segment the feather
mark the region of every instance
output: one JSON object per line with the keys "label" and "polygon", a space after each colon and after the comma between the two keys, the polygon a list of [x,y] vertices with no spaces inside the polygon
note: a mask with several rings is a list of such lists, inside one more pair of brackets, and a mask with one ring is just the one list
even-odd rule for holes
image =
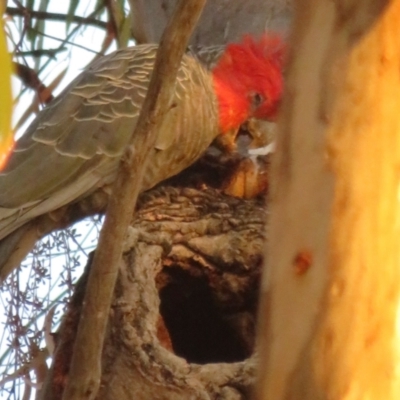
{"label": "feather", "polygon": [[[33,219],[84,198],[98,189],[113,183],[120,158],[135,128],[138,116],[148,88],[157,49],[155,45],[142,45],[117,51],[96,61],[70,84],[47,108],[40,112],[25,134],[18,142],[5,168],[0,174],[0,254],[9,254],[13,259],[11,247],[18,248],[18,238],[28,237],[31,243],[33,236]],[[241,44],[229,46],[211,73],[190,53],[184,56],[178,73],[175,91],[171,100],[171,107],[158,128],[156,144],[149,156],[151,160],[145,172],[141,190],[146,190],[186,168],[202,155],[214,138],[229,127],[237,128],[251,113],[266,118],[271,117],[279,99],[282,85],[280,71],[280,42],[265,37],[256,42],[246,37]],[[250,94],[254,92],[269,96],[269,103],[264,102],[253,108]],[[141,138],[136,138],[133,145],[135,151],[141,152]],[[4,278],[6,272],[1,268],[7,260],[1,259],[0,264],[0,278]],[[221,54],[212,47],[210,54]],[[273,49],[265,49],[272,44],[277,46]],[[215,64],[208,60],[208,65]],[[244,65],[237,65],[240,60]]]}

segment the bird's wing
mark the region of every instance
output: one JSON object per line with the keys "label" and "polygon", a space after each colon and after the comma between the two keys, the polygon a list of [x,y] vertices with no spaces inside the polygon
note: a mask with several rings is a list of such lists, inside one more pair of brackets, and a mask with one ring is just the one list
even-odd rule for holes
{"label": "bird's wing", "polygon": [[41,112],[22,138],[18,141],[7,165],[0,175],[0,206],[9,208],[22,207],[43,200],[89,171],[93,171],[94,185],[98,179],[95,172],[105,162],[112,162],[120,156],[133,130],[146,92],[156,50],[155,46],[141,46],[116,52],[101,59],[78,77],[54,102]]}
{"label": "bird's wing", "polygon": [[[68,86],[59,97],[40,113],[22,138],[18,141],[7,165],[0,175],[0,239],[31,219],[78,199],[103,185],[112,181],[121,155],[133,131],[146,93],[152,70],[157,47],[150,45],[129,48],[115,52],[100,59]],[[165,117],[154,151],[156,161],[149,170],[143,186],[147,188],[183,169],[197,158],[217,134],[216,111],[210,76],[200,67],[194,67],[195,60],[187,55],[178,74],[178,81],[170,112]],[[192,114],[198,110],[200,119],[196,120]],[[208,132],[207,138],[202,137],[204,129]]]}
{"label": "bird's wing", "polygon": [[55,101],[40,113],[22,138],[18,141],[6,167],[0,175],[0,238],[5,236],[32,218],[55,209],[92,191],[109,179],[117,165],[117,161],[135,125],[143,98],[146,91],[156,50],[156,46],[142,46],[116,52],[99,60],[72,82]]}

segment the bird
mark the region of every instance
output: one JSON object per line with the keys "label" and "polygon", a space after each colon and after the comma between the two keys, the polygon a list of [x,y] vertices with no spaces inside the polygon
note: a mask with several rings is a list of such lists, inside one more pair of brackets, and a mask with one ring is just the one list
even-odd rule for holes
{"label": "bird", "polygon": [[[146,44],[118,50],[97,60],[72,81],[47,107],[40,111],[23,136],[18,140],[0,176],[0,283],[22,261],[23,256],[12,257],[22,246],[20,242],[28,230],[32,238],[32,221],[46,214],[83,199],[100,188],[109,187],[115,178],[120,158],[134,129],[150,80],[158,45]],[[183,57],[178,73],[171,105],[157,133],[157,138],[142,183],[141,191],[145,191],[189,166],[201,156],[215,138],[234,134],[247,119],[256,118],[272,121],[276,119],[283,90],[283,66],[285,55],[284,40],[277,34],[268,32],[258,38],[246,35],[241,42],[228,44],[222,51],[216,52],[214,47],[188,51]],[[134,144],[134,150],[140,152],[141,143],[139,138]]]}

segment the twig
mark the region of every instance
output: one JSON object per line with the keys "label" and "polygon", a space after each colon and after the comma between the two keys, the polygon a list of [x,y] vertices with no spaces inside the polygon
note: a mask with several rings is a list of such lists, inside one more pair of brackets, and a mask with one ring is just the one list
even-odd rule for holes
{"label": "twig", "polygon": [[[121,259],[123,240],[133,213],[148,160],[148,155],[156,140],[157,129],[169,107],[178,69],[190,36],[204,6],[206,0],[180,0],[175,12],[163,35],[157,55],[150,85],[133,135],[120,164],[119,171],[109,203],[103,227],[91,269],[87,287],[67,384],[62,400],[91,400],[97,395],[101,377],[101,355],[112,297]],[[141,152],[135,152],[132,143],[133,139],[137,140],[138,135],[142,140]]]}
{"label": "twig", "polygon": [[24,57],[28,56],[33,57],[37,57],[39,58],[43,56],[47,56],[55,60],[58,53],[63,52],[67,50],[66,48],[62,47],[63,48],[44,49],[40,49],[28,51],[15,51],[15,56],[20,57]]}
{"label": "twig", "polygon": [[[10,16],[19,16],[24,17],[28,16],[32,18],[43,20],[50,20],[57,21],[66,22],[69,16],[65,14],[30,10],[25,8],[21,8],[7,7],[5,13]],[[104,29],[107,29],[107,23],[98,19],[89,17],[82,17],[74,15],[75,16],[71,16],[71,21],[76,23],[85,25],[89,25]]]}
{"label": "twig", "polygon": [[100,54],[96,51],[84,46],[77,43],[72,42],[65,39],[61,39],[55,36],[47,34],[37,29],[31,27],[30,30],[44,37],[46,37],[59,42],[62,42],[61,49],[64,44],[68,44],[72,46],[77,47],[86,51],[89,52],[99,55]]}
{"label": "twig", "polygon": [[23,64],[18,63],[14,61],[14,69],[17,75],[26,87],[33,89],[38,95],[41,103],[48,104],[53,98],[51,91],[40,79],[35,70]]}

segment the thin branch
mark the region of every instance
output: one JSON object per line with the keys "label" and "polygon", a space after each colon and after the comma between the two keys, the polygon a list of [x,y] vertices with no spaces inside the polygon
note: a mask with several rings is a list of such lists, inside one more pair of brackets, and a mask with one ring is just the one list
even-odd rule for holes
{"label": "thin branch", "polygon": [[13,64],[15,73],[20,79],[26,87],[33,89],[38,95],[41,103],[48,104],[53,98],[51,91],[40,79],[35,70],[25,65],[18,63],[14,62]]}
{"label": "thin branch", "polygon": [[[10,16],[19,16],[24,17],[28,16],[31,18],[43,20],[50,20],[57,21],[66,22],[69,17],[68,15],[60,13],[55,13],[40,11],[29,10],[25,8],[6,7],[5,13]],[[102,21],[95,18],[77,16],[75,15],[71,17],[71,21],[78,24],[94,26],[103,29],[107,29],[107,22]]]}
{"label": "thin branch", "polygon": [[62,47],[63,48],[42,49],[33,50],[29,51],[17,51],[15,52],[15,56],[20,57],[35,57],[39,58],[43,56],[47,56],[54,60],[56,59],[56,55],[67,50],[66,48]]}
{"label": "thin branch", "polygon": [[80,45],[77,43],[72,42],[65,39],[62,39],[52,35],[47,34],[41,31],[34,28],[30,28],[31,31],[35,32],[40,35],[44,37],[46,37],[59,42],[62,42],[62,47],[64,44],[68,44],[72,46],[77,47],[91,53],[93,53],[97,55],[99,55],[99,52],[96,51],[82,45]]}
{"label": "thin branch", "polygon": [[[171,96],[182,57],[192,32],[203,8],[206,0],[181,0],[178,4],[175,12],[163,35],[157,55],[150,85],[134,132],[120,164],[119,171],[109,202],[108,208],[90,273],[74,348],[68,381],[62,400],[94,399],[97,394],[101,377],[101,355],[112,297],[121,259],[123,242],[139,193],[144,172],[148,162],[148,155],[155,144],[157,129],[169,107]],[[131,143],[139,136],[142,140],[141,152],[135,152]]]}

